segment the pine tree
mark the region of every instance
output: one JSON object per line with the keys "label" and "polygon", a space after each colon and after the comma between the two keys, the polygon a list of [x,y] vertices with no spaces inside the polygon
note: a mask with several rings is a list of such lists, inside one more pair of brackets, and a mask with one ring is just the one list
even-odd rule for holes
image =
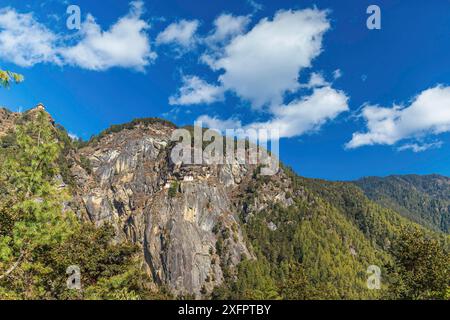
{"label": "pine tree", "polygon": [[281,286],[281,295],[283,299],[292,300],[303,300],[308,299],[308,294],[309,282],[303,268],[300,263],[294,262],[290,262],[286,264],[287,271],[286,278],[282,279]]}
{"label": "pine tree", "polygon": [[43,111],[33,114],[34,119],[16,128],[16,145],[6,152],[6,156],[0,167],[1,202],[0,211],[1,221],[6,223],[6,227],[1,227],[0,240],[0,296],[7,294],[6,287],[13,290],[8,294],[32,298],[36,296],[42,288],[39,283],[40,276],[51,271],[45,266],[34,261],[41,251],[64,240],[72,234],[77,226],[75,216],[69,211],[63,210],[63,204],[67,197],[65,191],[60,187],[61,181],[58,181],[58,168],[56,164],[61,147],[54,135],[54,129],[48,120],[48,115]]}
{"label": "pine tree", "polygon": [[[60,173],[62,142],[60,132],[52,125],[48,114],[41,110],[29,112],[21,121],[23,124],[17,126],[12,144],[0,152],[0,238],[0,299],[159,299],[168,298],[166,294],[152,291],[148,285],[151,281],[137,260],[137,247],[131,244],[114,241],[115,235],[114,229],[107,225],[98,228],[89,222],[78,221],[73,213],[65,208],[64,202],[69,200]],[[78,266],[81,273],[81,290],[68,289],[66,269],[70,266]]]}
{"label": "pine tree", "polygon": [[450,287],[450,255],[443,244],[436,239],[428,237],[424,232],[417,228],[404,228],[398,240],[394,243],[392,251],[395,260],[391,270],[392,278],[389,293],[389,298],[414,300],[421,299],[448,299],[448,294]]}
{"label": "pine tree", "polygon": [[7,88],[10,86],[11,82],[19,83],[23,81],[24,79],[24,77],[20,74],[9,71],[1,70],[0,68],[0,86]]}

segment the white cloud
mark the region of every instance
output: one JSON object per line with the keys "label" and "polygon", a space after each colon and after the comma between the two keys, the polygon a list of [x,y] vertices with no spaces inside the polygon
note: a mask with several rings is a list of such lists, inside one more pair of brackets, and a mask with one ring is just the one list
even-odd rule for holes
{"label": "white cloud", "polygon": [[222,14],[216,18],[214,22],[214,27],[210,34],[203,39],[203,43],[207,45],[208,49],[205,53],[201,55],[200,60],[202,62],[214,69],[215,67],[216,60],[220,59],[223,55],[223,46],[227,44],[239,35],[244,33],[248,24],[250,23],[250,16],[234,16],[231,14]]}
{"label": "white cloud", "polygon": [[[354,133],[351,141],[346,144],[346,148],[357,148],[362,146],[379,144],[384,145],[393,145],[402,140],[409,139],[421,139],[428,135],[436,135],[450,131],[450,87],[441,86],[437,86],[421,92],[417,97],[415,97],[409,106],[403,107],[395,105],[390,108],[369,105],[364,107],[362,112],[362,116],[366,122],[367,132],[360,132]],[[404,148],[414,150],[414,144],[410,144],[410,147]],[[418,144],[416,150],[421,149]]]}
{"label": "white cloud", "polygon": [[207,115],[203,115],[197,118],[197,122],[202,122],[207,127],[211,129],[216,129],[221,132],[223,132],[228,129],[237,129],[242,128],[242,126],[241,121],[236,119],[232,118],[225,120],[220,119],[216,117],[211,117]]}
{"label": "white cloud", "polygon": [[156,43],[160,45],[163,44],[173,44],[181,47],[185,49],[193,47],[196,43],[197,39],[195,35],[199,25],[199,21],[197,20],[188,21],[184,19],[178,22],[170,24],[167,28],[158,35],[156,39]]}
{"label": "white cloud", "polygon": [[335,90],[330,87],[315,88],[311,95],[294,101],[286,105],[274,107],[271,111],[274,118],[268,122],[256,123],[251,124],[250,127],[257,128],[277,128],[280,132],[280,137],[284,137],[288,138],[301,135],[312,131],[319,130],[324,123],[335,118],[341,113],[348,110],[347,97],[343,92]]}
{"label": "white cloud", "polygon": [[156,58],[156,53],[151,51],[149,40],[145,32],[149,27],[148,23],[141,19],[143,2],[139,1],[131,2],[131,10],[127,15],[121,18],[107,31],[102,31],[100,26],[96,23],[94,17],[89,14],[86,21],[82,24],[81,32],[81,39],[79,43],[72,47],[62,48],[59,50],[66,63],[79,66],[83,68],[94,70],[104,70],[114,67],[133,68],[141,71],[152,61]]}
{"label": "white cloud", "polygon": [[310,88],[314,88],[328,86],[330,85],[324,78],[322,74],[320,73],[312,72],[314,73],[311,73],[309,81],[306,85],[302,85],[303,87]]}
{"label": "white cloud", "polygon": [[78,135],[77,135],[73,133],[69,132],[68,135],[72,140],[79,140],[79,139]]}
{"label": "white cloud", "polygon": [[286,105],[277,106],[270,109],[272,119],[266,122],[256,122],[241,126],[240,122],[234,119],[230,119],[222,121],[216,118],[212,118],[204,115],[197,119],[202,121],[210,127],[222,130],[226,128],[263,129],[275,129],[279,130],[281,138],[288,138],[302,135],[303,134],[318,130],[328,121],[335,119],[339,114],[348,110],[347,97],[344,93],[328,87],[318,88],[314,89],[311,95],[294,101]]}
{"label": "white cloud", "polygon": [[[330,27],[326,16],[328,12],[315,9],[294,11],[278,11],[272,20],[265,18],[261,20],[249,31],[245,33],[245,28],[249,22],[247,17],[236,17],[229,15],[221,15],[215,22],[215,28],[206,39],[206,44],[217,42],[218,46],[210,45],[211,51],[201,57],[202,61],[207,63],[213,71],[223,72],[218,78],[219,85],[212,86],[200,81],[195,87],[185,81],[180,94],[176,99],[171,98],[171,103],[180,103],[181,97],[188,97],[184,104],[201,103],[223,99],[223,93],[228,90],[234,92],[241,98],[248,101],[259,112],[263,106],[269,117],[268,121],[243,124],[234,117],[225,120],[205,115],[198,117],[207,127],[223,130],[228,128],[257,129],[262,128],[279,130],[281,137],[289,138],[319,130],[325,123],[336,118],[340,114],[348,110],[348,98],[344,92],[333,89],[320,72],[310,72],[309,81],[303,84],[299,82],[299,74],[303,69],[311,67],[312,60],[322,52],[322,36]],[[299,89],[308,89],[312,92],[305,96],[299,96],[288,104],[284,103],[285,94]],[[208,94],[198,94],[201,92],[208,92]],[[198,90],[208,87],[209,90]],[[200,98],[205,96],[209,99]]]}
{"label": "white cloud", "polygon": [[[322,35],[328,30],[330,26],[326,16],[328,12],[315,9],[307,9],[295,11],[278,11],[272,21],[267,18],[261,19],[248,33],[243,33],[248,22],[248,17],[238,17],[227,14],[223,14],[216,19],[214,31],[204,41],[212,47],[212,51],[202,55],[201,60],[210,66],[212,70],[223,72],[217,79],[224,91],[228,90],[235,93],[241,98],[251,102],[252,107],[257,109],[266,106],[283,104],[284,95],[289,92],[294,92],[303,86],[299,82],[299,74],[302,69],[310,67],[313,59],[321,53],[322,47]],[[312,74],[311,86],[322,85],[328,85],[319,74]],[[232,40],[224,42],[222,47],[218,47],[214,44],[227,39]]]}
{"label": "white cloud", "polygon": [[143,9],[143,1],[132,1],[130,5],[130,12],[119,20],[106,31],[102,30],[92,15],[88,16],[75,40],[75,44],[68,44],[74,40],[55,33],[36,20],[31,13],[24,14],[18,13],[13,9],[5,8],[0,10],[0,59],[9,61],[19,65],[29,67],[39,63],[53,63],[59,65],[68,64],[91,70],[104,70],[114,67],[133,68],[141,71],[156,58],[156,54],[151,51],[150,44],[146,31],[150,27],[141,17]]}
{"label": "white cloud", "polygon": [[333,76],[335,80],[336,80],[342,77],[342,71],[340,69],[336,69],[333,73]]}
{"label": "white cloud", "polygon": [[440,148],[443,144],[442,140],[437,142],[421,144],[415,143],[410,144],[406,144],[402,146],[400,146],[397,150],[401,151],[410,150],[411,150],[416,153],[423,152],[430,149],[436,149]]}
{"label": "white cloud", "polygon": [[169,104],[174,105],[206,104],[209,104],[223,99],[223,90],[221,87],[212,85],[203,80],[196,76],[183,76],[183,84],[179,91],[178,95],[172,96],[169,99]]}
{"label": "white cloud", "polygon": [[253,13],[257,12],[263,9],[263,5],[262,5],[259,3],[253,0],[247,0],[247,3],[252,7],[253,11]]}
{"label": "white cloud", "polygon": [[46,62],[60,64],[62,63],[55,53],[57,37],[48,29],[43,25],[37,22],[31,13],[23,14],[19,13],[10,7],[0,9],[0,59],[11,62],[23,67],[28,67],[38,63]]}
{"label": "white cloud", "polygon": [[246,26],[250,23],[250,16],[234,16],[231,14],[222,14],[216,18],[214,22],[214,30],[210,35],[205,38],[206,43],[210,45],[214,45],[217,43],[222,43],[231,39],[241,34],[245,31]]}
{"label": "white cloud", "polygon": [[298,81],[299,73],[303,68],[310,67],[313,59],[319,55],[322,49],[322,35],[330,26],[326,17],[326,12],[315,9],[307,9],[295,11],[277,11],[272,21],[264,17],[250,32],[235,37],[229,44],[225,46],[221,57],[214,61],[209,61],[214,70],[224,71],[219,80],[225,89],[233,91],[242,98],[251,102],[253,107],[259,108],[265,105],[281,104],[285,93],[297,90],[300,86]]}

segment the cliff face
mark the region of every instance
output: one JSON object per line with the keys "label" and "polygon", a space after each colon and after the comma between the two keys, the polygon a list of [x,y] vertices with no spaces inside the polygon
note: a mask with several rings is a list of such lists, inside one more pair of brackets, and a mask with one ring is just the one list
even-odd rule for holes
{"label": "cliff face", "polygon": [[130,241],[141,245],[143,262],[157,284],[166,286],[176,294],[193,294],[197,296],[211,290],[223,281],[225,272],[233,272],[234,267],[244,258],[254,257],[244,240],[239,223],[239,215],[243,212],[250,216],[270,203],[280,203],[287,206],[293,201],[288,196],[290,181],[281,172],[268,180],[261,192],[261,197],[251,205],[244,206],[240,201],[257,169],[255,165],[240,165],[234,164],[202,166],[198,165],[176,165],[170,161],[170,153],[173,145],[169,142],[173,127],[157,122],[150,125],[138,124],[132,128],[109,134],[81,149],[73,156],[76,164],[71,169],[77,185],[75,200],[79,216],[89,219],[98,225],[108,222],[115,227],[118,241]]}
{"label": "cliff face", "polygon": [[[72,142],[61,127],[55,126],[55,135],[65,146],[58,161],[63,186],[70,189],[72,199],[68,204],[80,219],[90,221],[98,226],[108,223],[115,228],[115,241],[136,243],[140,248],[140,261],[158,288],[165,287],[176,295],[192,295],[198,298],[208,297],[216,286],[213,296],[227,299],[272,297],[282,291],[286,277],[292,277],[290,268],[300,265],[308,281],[306,297],[334,299],[344,298],[348,299],[377,298],[379,293],[367,290],[366,273],[369,265],[384,266],[390,259],[390,246],[404,226],[411,226],[411,222],[394,211],[378,205],[367,198],[362,190],[353,183],[340,183],[299,177],[287,168],[282,168],[273,176],[262,176],[257,165],[231,163],[220,165],[179,165],[172,162],[170,156],[176,144],[170,140],[176,126],[165,121],[156,119],[140,119],[127,124],[112,127],[87,143]],[[14,144],[13,126],[20,121],[32,121],[35,108],[22,114],[0,113],[0,122],[5,124],[3,145]],[[419,189],[435,196],[444,197],[448,196],[448,179],[440,177],[431,184],[404,177]]]}
{"label": "cliff face", "polygon": [[[58,186],[69,189],[72,199],[66,203],[79,218],[97,225],[110,224],[115,228],[115,241],[136,243],[140,250],[140,263],[153,280],[156,289],[166,288],[176,295],[229,299],[256,298],[370,299],[380,297],[380,292],[367,289],[367,266],[383,266],[390,262],[392,243],[398,239],[402,229],[414,226],[411,222],[388,207],[394,203],[400,209],[415,214],[414,209],[427,209],[424,217],[435,211],[438,219],[443,212],[435,209],[447,208],[449,184],[448,178],[437,176],[424,177],[412,176],[395,177],[390,183],[372,178],[359,187],[350,182],[333,182],[299,177],[288,168],[282,168],[273,176],[260,175],[261,167],[247,164],[241,166],[236,159],[221,165],[182,165],[173,163],[170,156],[177,144],[171,141],[175,125],[159,119],[139,119],[127,124],[112,127],[86,143],[71,140],[65,131],[48,116],[48,120],[54,125],[55,138],[64,146],[57,161],[59,169]],[[17,124],[34,120],[41,106],[21,114],[0,109],[1,145],[7,152],[0,156],[6,156],[18,142],[14,129]],[[380,206],[365,196],[371,193],[391,201]],[[296,276],[304,273],[306,284],[298,291]],[[427,235],[444,240],[445,235],[424,230]],[[418,215],[404,215],[413,220]]]}
{"label": "cliff face", "polygon": [[4,108],[0,108],[0,137],[4,136],[14,125],[14,124],[20,116],[20,114],[13,112],[10,111]]}

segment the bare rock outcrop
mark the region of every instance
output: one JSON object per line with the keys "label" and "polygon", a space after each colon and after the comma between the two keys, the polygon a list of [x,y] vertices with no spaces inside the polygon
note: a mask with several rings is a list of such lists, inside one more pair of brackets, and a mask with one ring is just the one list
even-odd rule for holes
{"label": "bare rock outcrop", "polygon": [[[255,168],[243,165],[176,165],[170,161],[171,145],[170,138],[173,128],[156,122],[150,126],[140,125],[114,133],[107,134],[97,141],[80,150],[75,156],[80,164],[82,157],[89,165],[89,169],[78,164],[72,167],[72,173],[76,180],[78,197],[81,202],[79,216],[84,216],[96,224],[111,223],[116,230],[117,241],[131,241],[141,246],[143,260],[148,271],[156,283],[164,285],[179,295],[193,294],[198,297],[223,282],[224,269],[231,270],[245,257],[250,259],[252,255],[245,242],[239,224],[239,209],[233,196],[248,176],[253,174]],[[218,253],[217,243],[219,236],[222,243]]]}

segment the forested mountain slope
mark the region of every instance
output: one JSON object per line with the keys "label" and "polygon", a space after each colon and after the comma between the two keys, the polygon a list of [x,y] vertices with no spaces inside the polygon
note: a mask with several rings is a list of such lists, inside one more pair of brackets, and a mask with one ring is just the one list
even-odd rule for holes
{"label": "forested mountain slope", "polygon": [[396,175],[383,178],[377,177],[369,177],[361,179],[355,182],[365,193],[369,198],[383,206],[394,210],[414,221],[437,231],[441,231],[446,233],[450,233],[450,178],[438,175],[407,175],[401,176]]}
{"label": "forested mountain slope", "polygon": [[[172,163],[169,156],[174,145],[169,139],[176,126],[161,119],[138,119],[128,124],[114,126],[86,142],[71,140],[63,128],[55,125],[42,106],[22,114],[4,113],[8,127],[1,138],[0,197],[0,298],[27,298],[140,299],[185,297],[227,299],[318,299],[443,298],[447,295],[449,263],[445,237],[412,222],[391,209],[385,208],[368,199],[358,187],[351,183],[337,183],[300,177],[284,166],[274,176],[262,176],[258,165],[232,163],[221,165],[181,165]],[[77,264],[81,270],[83,291],[74,291],[65,287],[66,267]],[[379,266],[384,280],[379,291],[367,287],[368,266]]]}

